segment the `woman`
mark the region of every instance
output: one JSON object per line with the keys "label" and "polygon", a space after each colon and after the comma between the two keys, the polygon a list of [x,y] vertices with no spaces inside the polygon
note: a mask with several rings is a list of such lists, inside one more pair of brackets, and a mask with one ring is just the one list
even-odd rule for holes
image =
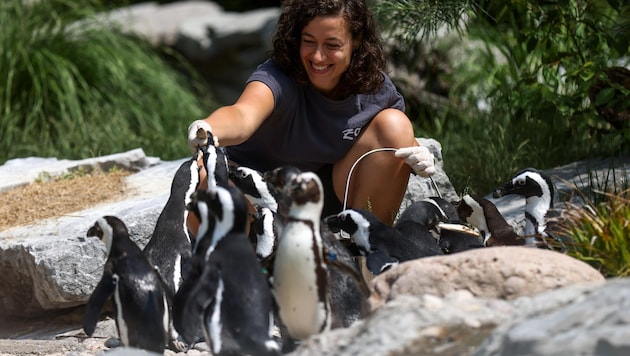
{"label": "woman", "polygon": [[[374,20],[364,0],[289,0],[284,2],[274,38],[271,58],[259,66],[248,80],[245,88],[235,104],[219,108],[204,120],[196,120],[189,127],[189,144],[194,151],[202,142],[196,138],[197,129],[204,128],[212,133],[226,149],[229,158],[237,163],[263,172],[284,165],[317,172],[325,185],[325,205],[323,215],[340,212],[345,198],[347,207],[368,209],[389,225],[393,222],[405,192],[411,167],[417,175],[429,176],[435,172],[433,156],[426,148],[417,145],[411,123],[404,113],[404,100],[384,71],[386,63]],[[367,156],[354,168],[346,198],[346,180],[354,163],[366,152],[382,147],[400,149],[395,152],[377,152]]]}

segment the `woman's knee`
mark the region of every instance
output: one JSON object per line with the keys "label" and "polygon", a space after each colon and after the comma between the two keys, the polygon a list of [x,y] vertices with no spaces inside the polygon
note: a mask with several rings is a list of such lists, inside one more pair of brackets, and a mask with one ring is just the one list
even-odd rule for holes
{"label": "woman's knee", "polygon": [[408,146],[413,144],[413,140],[415,139],[413,126],[406,114],[399,110],[395,109],[385,109],[375,116],[364,134],[366,139],[376,140],[375,146],[390,146],[397,148]]}

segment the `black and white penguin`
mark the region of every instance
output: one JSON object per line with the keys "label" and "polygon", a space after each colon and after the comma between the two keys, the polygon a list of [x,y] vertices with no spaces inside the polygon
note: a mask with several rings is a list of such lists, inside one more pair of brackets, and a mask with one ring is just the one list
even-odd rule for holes
{"label": "black and white penguin", "polygon": [[105,243],[108,256],[101,279],[92,293],[86,307],[83,322],[83,329],[88,336],[92,335],[100,317],[100,313],[106,301],[113,295],[116,314],[115,320],[120,339],[123,345],[163,353],[168,341],[169,315],[168,292],[161,278],[142,251],[129,237],[127,228],[121,220],[113,216],[104,216],[96,221],[94,225],[86,232],[88,237],[98,237]]}
{"label": "black and white penguin", "polygon": [[239,188],[252,205],[255,212],[250,229],[250,238],[256,249],[256,253],[264,268],[271,270],[273,262],[273,254],[277,246],[278,232],[276,224],[276,216],[278,205],[275,197],[272,193],[272,189],[265,180],[262,173],[248,167],[238,165],[234,163],[230,163],[228,172],[230,180],[233,184]]}
{"label": "black and white penguin", "polygon": [[318,176],[311,172],[301,172],[291,167],[281,167],[265,173],[265,178],[284,197],[283,201],[287,204],[287,215],[282,219],[286,221],[283,227],[274,261],[273,278],[273,293],[278,306],[280,319],[291,338],[300,340],[327,330],[331,329],[331,304],[328,280],[328,268],[325,261],[323,241],[320,232],[321,213],[323,206],[323,186]]}
{"label": "black and white penguin", "polygon": [[[283,166],[264,173],[265,179],[270,185],[279,205],[277,219],[283,225],[275,258],[273,273],[273,288],[282,322],[289,321],[285,328],[292,339],[302,339],[314,333],[332,328],[347,327],[361,318],[365,312],[364,306],[369,294],[369,290],[353,257],[326,226],[321,224],[324,193],[319,177],[311,172],[302,172],[294,166]],[[310,315],[316,319],[303,319]],[[277,268],[282,269],[279,275]]]}
{"label": "black and white penguin", "polygon": [[197,157],[193,157],[180,165],[173,178],[170,195],[158,218],[152,236],[143,251],[153,266],[155,266],[169,288],[171,295],[175,294],[183,278],[183,269],[189,263],[191,255],[192,240],[186,223],[189,213],[187,206],[190,202],[190,196],[197,190],[199,183],[199,167],[197,163]]}
{"label": "black and white penguin", "polygon": [[272,189],[266,181],[262,173],[251,168],[235,164],[236,163],[230,163],[228,169],[228,174],[229,178],[234,185],[238,187],[250,202],[250,203],[256,207],[264,207],[276,214],[278,206],[276,199],[271,190]]}
{"label": "black and white penguin", "polygon": [[412,259],[416,257],[413,250],[408,245],[408,241],[402,237],[399,231],[384,223],[372,213],[366,210],[358,209],[347,209],[339,213],[324,218],[323,222],[332,232],[337,233],[342,231],[349,235],[351,240],[359,255],[366,257],[366,267],[372,274],[377,275],[396,265],[401,262]]}
{"label": "black and white penguin", "polygon": [[394,223],[393,228],[399,231],[402,237],[415,244],[411,245],[417,256],[424,257],[434,256],[443,254],[436,238],[439,234],[438,225],[442,222],[448,221],[448,217],[434,199],[424,199],[412,203],[403,210]]}
{"label": "black and white penguin", "polygon": [[[175,326],[186,342],[194,341],[200,323],[214,355],[242,354],[261,355],[275,355],[280,353],[280,347],[272,336],[274,322],[273,313],[273,301],[269,285],[258,262],[246,232],[247,220],[247,208],[245,198],[238,188],[232,186],[218,187],[196,192],[190,205],[191,210],[200,217],[201,223],[198,235],[200,239],[211,241],[198,245],[206,248],[195,250],[191,279],[186,278],[175,298],[174,314]],[[209,220],[214,220],[213,224],[206,223]],[[211,226],[211,231],[205,228]]]}
{"label": "black and white penguin", "polygon": [[551,213],[553,211],[554,187],[550,178],[545,174],[534,168],[527,168],[518,172],[508,181],[500,185],[493,193],[493,198],[500,198],[509,195],[517,195],[525,198],[525,225],[523,234],[526,236],[526,245],[536,245],[539,240],[538,237],[545,239],[549,236],[547,229],[547,223]]}
{"label": "black and white penguin", "polygon": [[525,244],[525,240],[518,235],[492,202],[482,197],[469,195],[468,194],[463,196],[457,207],[458,213],[461,219],[479,230],[483,239],[483,243],[485,247],[500,246],[521,246]]}
{"label": "black and white penguin", "polygon": [[[226,154],[222,147],[215,146],[215,142],[214,137],[211,132],[205,130],[205,134],[207,137],[207,145],[204,147],[200,147],[203,154],[202,158],[205,171],[206,171],[208,188],[218,186],[227,186],[229,179],[229,166]],[[199,128],[198,135],[204,135],[203,129]]]}

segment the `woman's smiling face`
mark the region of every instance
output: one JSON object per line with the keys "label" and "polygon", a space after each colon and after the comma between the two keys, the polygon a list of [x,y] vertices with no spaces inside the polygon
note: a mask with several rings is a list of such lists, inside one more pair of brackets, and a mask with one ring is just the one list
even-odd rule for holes
{"label": "woman's smiling face", "polygon": [[300,57],[311,84],[320,92],[325,95],[330,94],[340,81],[341,76],[349,67],[354,46],[349,25],[342,16],[328,16],[324,17],[318,16],[309,22],[302,30],[300,46]]}

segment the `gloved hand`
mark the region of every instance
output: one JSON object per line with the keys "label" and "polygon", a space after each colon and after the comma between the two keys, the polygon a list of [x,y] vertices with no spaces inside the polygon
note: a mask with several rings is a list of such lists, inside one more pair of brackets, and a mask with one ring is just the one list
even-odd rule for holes
{"label": "gloved hand", "polygon": [[188,143],[192,153],[195,153],[199,146],[205,147],[208,143],[208,131],[213,138],[214,145],[218,147],[219,144],[217,136],[211,134],[212,130],[211,126],[204,120],[196,120],[192,122],[188,129]]}
{"label": "gloved hand", "polygon": [[413,146],[409,147],[401,148],[395,151],[395,156],[404,159],[405,163],[409,165],[416,174],[422,177],[430,177],[436,172],[434,164],[434,156],[425,146]]}

